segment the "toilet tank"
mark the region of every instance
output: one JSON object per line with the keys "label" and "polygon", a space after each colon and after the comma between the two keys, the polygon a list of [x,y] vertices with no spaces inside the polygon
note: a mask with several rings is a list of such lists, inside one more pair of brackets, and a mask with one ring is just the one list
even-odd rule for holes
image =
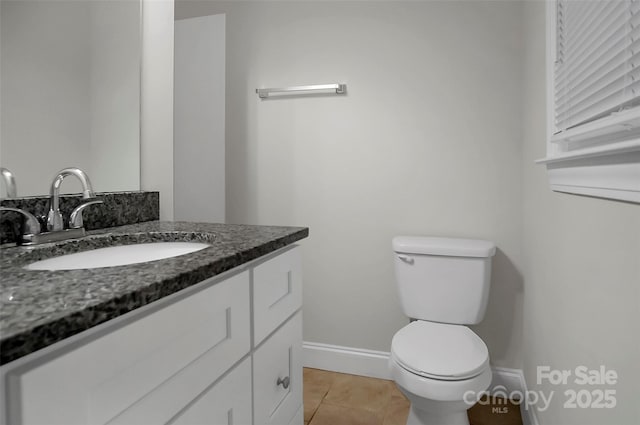
{"label": "toilet tank", "polygon": [[454,324],[469,325],[478,323],[483,319],[488,299],[491,274],[491,262],[495,252],[495,243],[488,241],[471,239],[407,236],[397,236],[392,242],[398,291],[402,307],[407,316],[415,319]]}

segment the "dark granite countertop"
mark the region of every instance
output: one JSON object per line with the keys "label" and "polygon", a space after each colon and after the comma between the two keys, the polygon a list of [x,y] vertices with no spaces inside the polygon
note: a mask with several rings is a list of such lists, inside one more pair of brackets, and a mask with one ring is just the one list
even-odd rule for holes
{"label": "dark granite countertop", "polygon": [[[144,223],[91,231],[86,238],[28,247],[4,248],[0,251],[0,364],[7,363],[138,308],[307,237],[308,228],[291,227],[212,224],[177,222],[154,222]],[[205,241],[213,246],[190,254],[156,261],[115,267],[61,271],[34,271],[22,269],[29,263],[62,254],[109,246],[158,241]]]}

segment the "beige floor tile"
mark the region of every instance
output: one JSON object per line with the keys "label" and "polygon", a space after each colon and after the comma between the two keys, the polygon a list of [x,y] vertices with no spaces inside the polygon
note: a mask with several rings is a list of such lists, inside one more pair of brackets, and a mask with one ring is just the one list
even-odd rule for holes
{"label": "beige floor tile", "polygon": [[493,399],[491,404],[475,404],[468,412],[469,420],[472,425],[522,425],[520,406],[512,403],[504,399]]}
{"label": "beige floor tile", "polygon": [[399,395],[392,395],[390,402],[386,410],[383,422],[383,425],[406,425],[407,420],[410,406],[410,404],[406,397],[400,393]]}
{"label": "beige floor tile", "polygon": [[312,396],[305,394],[303,400],[303,404],[304,420],[305,424],[309,423],[320,405],[322,401],[322,397]]}
{"label": "beige floor tile", "polygon": [[401,392],[395,383],[396,382],[390,381],[388,381],[391,387],[391,396],[394,397],[399,397],[404,399],[408,401],[408,400],[405,395]]}
{"label": "beige floor tile", "polygon": [[320,369],[304,368],[303,371],[303,376],[304,390],[314,394],[321,394],[324,396],[328,391],[336,376],[341,375],[334,372],[321,370]]}
{"label": "beige floor tile", "polygon": [[365,409],[361,409],[353,407],[345,407],[326,403],[322,403],[309,424],[310,425],[382,425],[382,415],[379,413],[375,413]]}
{"label": "beige floor tile", "polygon": [[340,374],[335,377],[332,385],[323,402],[340,406],[367,410],[378,413],[382,413],[387,407],[391,398],[391,394],[392,388],[389,381],[366,377],[351,375]]}
{"label": "beige floor tile", "polygon": [[329,390],[334,379],[337,374],[333,372],[316,369],[304,368],[303,371],[303,395],[304,417],[305,424],[309,422],[325,396]]}
{"label": "beige floor tile", "polygon": [[[304,399],[305,425],[405,425],[409,410],[409,402],[392,381],[363,377],[313,369],[304,368]],[[495,401],[491,404],[476,404],[469,412],[470,425],[522,425],[519,406],[513,403],[505,404],[504,400]]]}

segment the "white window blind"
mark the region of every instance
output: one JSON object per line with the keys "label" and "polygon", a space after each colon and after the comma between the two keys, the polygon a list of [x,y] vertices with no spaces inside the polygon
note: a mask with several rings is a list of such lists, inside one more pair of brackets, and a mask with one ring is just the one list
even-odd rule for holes
{"label": "white window blind", "polygon": [[547,14],[547,156],[535,162],[545,165],[551,189],[555,191],[640,203],[640,0],[552,0],[546,2]]}
{"label": "white window blind", "polygon": [[[553,142],[580,141],[590,140],[599,143],[605,141],[616,142],[638,136],[632,130],[640,126],[640,0],[593,1],[575,0],[558,0],[556,14],[556,55],[554,67],[554,131]],[[566,143],[563,150],[571,150],[571,145]]]}

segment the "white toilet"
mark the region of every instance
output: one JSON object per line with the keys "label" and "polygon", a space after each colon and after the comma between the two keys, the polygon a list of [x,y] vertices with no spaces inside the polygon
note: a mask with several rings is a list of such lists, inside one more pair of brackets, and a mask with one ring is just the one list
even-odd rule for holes
{"label": "white toilet", "polygon": [[467,411],[476,400],[475,395],[489,388],[492,376],[486,344],[467,325],[479,323],[484,316],[488,298],[491,270],[491,260],[495,253],[495,243],[480,240],[426,237],[398,236],[392,242],[399,297],[405,314],[415,320],[397,332],[393,337],[389,364],[391,375],[397,385],[410,401],[411,407],[407,425],[469,425]]}

